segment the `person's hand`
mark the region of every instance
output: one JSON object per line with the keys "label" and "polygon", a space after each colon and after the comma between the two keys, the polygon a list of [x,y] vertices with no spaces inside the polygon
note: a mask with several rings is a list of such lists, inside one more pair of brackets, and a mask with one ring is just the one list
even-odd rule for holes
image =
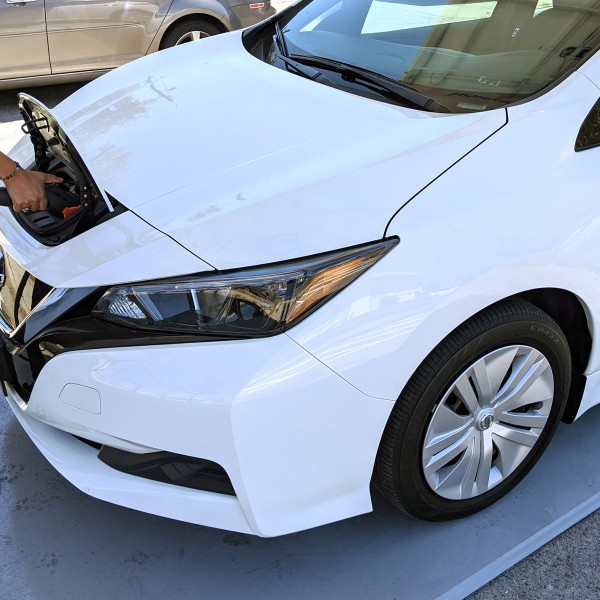
{"label": "person's hand", "polygon": [[9,180],[4,183],[6,187],[13,204],[13,209],[17,212],[27,209],[34,211],[43,210],[47,208],[48,202],[45,191],[44,183],[59,183],[63,181],[62,178],[46,173],[21,169]]}

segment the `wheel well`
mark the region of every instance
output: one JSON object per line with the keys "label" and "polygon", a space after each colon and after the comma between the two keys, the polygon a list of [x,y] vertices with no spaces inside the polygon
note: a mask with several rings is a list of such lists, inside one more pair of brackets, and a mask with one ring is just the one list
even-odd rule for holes
{"label": "wheel well", "polygon": [[586,380],[584,373],[591,354],[592,340],[584,307],[578,297],[572,293],[561,289],[545,288],[521,293],[515,296],[533,304],[545,312],[556,321],[564,333],[569,345],[572,361],[572,378],[568,401],[563,418],[564,422],[570,423],[574,421],[581,402]]}
{"label": "wheel well", "polygon": [[173,28],[185,22],[202,19],[202,20],[213,25],[220,30],[221,33],[229,32],[226,26],[218,19],[204,13],[196,13],[194,14],[186,15],[178,19],[169,25],[169,27],[163,32],[159,46],[159,49],[163,49],[163,42]]}

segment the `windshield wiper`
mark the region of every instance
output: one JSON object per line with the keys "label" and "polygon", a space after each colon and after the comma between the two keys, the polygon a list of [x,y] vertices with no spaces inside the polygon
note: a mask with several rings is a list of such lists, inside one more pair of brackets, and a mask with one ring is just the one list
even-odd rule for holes
{"label": "windshield wiper", "polygon": [[382,94],[381,89],[394,99],[409,103],[427,111],[447,113],[452,112],[449,108],[412,87],[362,68],[339,61],[309,54],[290,54],[289,59],[304,65],[311,64],[321,66],[339,73],[346,79]]}
{"label": "windshield wiper", "polygon": [[275,21],[275,38],[278,51],[278,57],[286,66],[289,70],[290,68],[299,75],[323,84],[333,87],[337,87],[335,83],[325,76],[318,70],[297,61],[290,57],[284,33],[281,29],[278,21]]}
{"label": "windshield wiper", "polygon": [[278,48],[280,56],[287,58],[289,58],[289,53],[285,36],[280,26],[278,21],[276,19],[275,24],[275,31],[276,41]]}

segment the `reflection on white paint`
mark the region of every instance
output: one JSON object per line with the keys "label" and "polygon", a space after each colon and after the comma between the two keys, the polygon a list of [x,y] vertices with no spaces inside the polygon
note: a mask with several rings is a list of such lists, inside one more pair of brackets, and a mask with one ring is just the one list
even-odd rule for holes
{"label": "reflection on white paint", "polygon": [[[334,364],[342,359],[351,362],[354,355],[358,362],[363,362],[366,355],[373,359],[380,355],[386,343],[393,340],[399,347],[401,338],[413,332],[426,318],[427,313],[415,314],[397,322],[389,319],[380,319],[364,327],[362,332],[357,332],[353,338],[326,349],[319,355],[319,359],[327,365]],[[374,349],[374,353],[367,350]]]}
{"label": "reflection on white paint", "polygon": [[12,147],[17,143],[19,139],[23,137],[23,134],[20,128],[23,123],[22,119],[5,122],[0,123],[0,151],[7,153],[9,153]]}
{"label": "reflection on white paint", "polygon": [[318,364],[311,355],[307,354],[300,359],[298,353],[295,353],[282,363],[276,361],[274,366],[267,365],[265,368],[260,370],[252,380],[252,381],[245,385],[236,399],[239,402],[246,401],[252,396],[256,394],[263,394],[270,388],[278,389],[288,380],[291,382],[295,379],[299,381],[311,379],[306,375],[309,371],[313,370],[313,377],[316,377],[317,371],[313,368]]}

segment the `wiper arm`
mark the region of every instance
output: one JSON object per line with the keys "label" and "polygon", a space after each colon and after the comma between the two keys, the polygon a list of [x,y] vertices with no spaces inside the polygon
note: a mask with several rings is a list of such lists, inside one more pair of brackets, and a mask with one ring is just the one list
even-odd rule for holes
{"label": "wiper arm", "polygon": [[[304,54],[291,54],[288,58],[304,65],[309,64],[318,65],[337,72],[356,83],[371,84],[390,94],[393,98],[401,100],[428,111],[448,113],[452,112],[449,108],[424,94],[412,87],[402,83],[353,65],[319,56]],[[371,85],[365,86],[374,89]]]}
{"label": "wiper arm", "polygon": [[337,87],[334,82],[325,76],[318,70],[297,61],[290,57],[284,33],[281,28],[278,21],[275,21],[275,39],[279,58],[286,66],[289,70],[290,68],[299,75],[304,77],[332,87]]}
{"label": "wiper arm", "polygon": [[281,57],[289,58],[289,52],[287,47],[287,43],[283,31],[282,32],[278,19],[275,22],[275,31],[276,41],[279,51]]}

